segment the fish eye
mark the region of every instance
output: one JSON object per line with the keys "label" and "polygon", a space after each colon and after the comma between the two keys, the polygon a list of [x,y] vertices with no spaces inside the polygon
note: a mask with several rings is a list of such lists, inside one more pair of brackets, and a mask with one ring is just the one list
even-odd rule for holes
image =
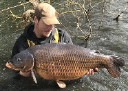
{"label": "fish eye", "polygon": [[17,58],[17,61],[20,61],[21,59],[22,58]]}

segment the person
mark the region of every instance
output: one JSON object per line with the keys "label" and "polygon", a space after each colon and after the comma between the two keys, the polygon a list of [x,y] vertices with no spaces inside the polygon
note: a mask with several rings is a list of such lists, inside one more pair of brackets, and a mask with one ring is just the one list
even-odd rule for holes
{"label": "person", "polygon": [[[57,14],[55,8],[49,4],[47,3],[40,3],[40,5],[39,3],[35,9],[34,20],[34,22],[29,24],[24,30],[23,34],[21,34],[21,36],[17,39],[13,48],[12,54],[11,57],[12,57],[16,54],[30,47],[31,46],[43,44],[48,43],[55,43],[62,42],[66,43],[73,44],[73,43],[70,37],[66,31],[59,29],[55,28],[55,24],[60,24],[57,18]],[[27,77],[30,75],[30,72],[19,71],[20,75]],[[94,74],[94,73],[93,69],[91,69],[86,73],[89,74]],[[96,70],[98,70],[97,67]]]}

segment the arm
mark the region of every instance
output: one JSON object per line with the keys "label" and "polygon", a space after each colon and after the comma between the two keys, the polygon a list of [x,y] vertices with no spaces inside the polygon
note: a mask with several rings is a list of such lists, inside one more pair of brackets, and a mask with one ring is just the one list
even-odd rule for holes
{"label": "arm", "polygon": [[28,45],[26,39],[22,37],[22,34],[16,41],[13,48],[11,58],[18,53],[26,49],[27,47],[28,49]]}
{"label": "arm", "polygon": [[68,44],[69,42],[69,44],[73,44],[72,40],[69,35],[65,30],[60,30],[59,28],[58,33],[59,31],[60,42],[63,42]]}
{"label": "arm", "polygon": [[[26,38],[22,37],[22,34],[16,41],[13,48],[11,58],[18,53],[28,48],[29,47],[27,42]],[[19,71],[19,74],[25,77],[31,76],[30,75],[30,70],[29,72]]]}

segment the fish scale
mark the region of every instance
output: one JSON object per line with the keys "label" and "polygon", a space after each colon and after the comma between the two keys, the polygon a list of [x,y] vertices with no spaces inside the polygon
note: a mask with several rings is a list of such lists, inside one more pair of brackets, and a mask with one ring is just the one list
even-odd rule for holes
{"label": "fish scale", "polygon": [[[124,66],[124,60],[121,58],[117,56],[100,54],[98,51],[94,50],[92,50],[78,46],[70,44],[56,43],[52,43],[54,44],[50,44],[36,45],[31,47],[20,53],[15,55],[8,63],[11,67],[12,68],[15,70],[15,69],[24,70],[24,71],[32,69],[33,63],[32,65],[33,61],[35,63],[34,68],[41,77],[48,80],[55,80],[59,86],[59,87],[64,88],[66,87],[66,84],[59,80],[72,80],[77,79],[81,77],[87,73],[89,69],[93,69],[97,67],[100,68],[106,68],[111,75],[111,76],[115,77],[119,77],[120,75],[120,67]],[[18,60],[17,62],[17,59],[21,59],[20,61]],[[29,68],[30,67],[32,68]]]}

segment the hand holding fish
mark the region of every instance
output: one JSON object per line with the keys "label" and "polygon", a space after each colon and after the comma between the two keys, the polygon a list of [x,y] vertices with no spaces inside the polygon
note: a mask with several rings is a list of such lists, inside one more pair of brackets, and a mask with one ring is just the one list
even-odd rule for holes
{"label": "hand holding fish", "polygon": [[89,71],[85,74],[88,75],[90,75],[88,74],[94,75],[94,72],[98,72],[98,68],[94,68],[96,69],[89,69]]}
{"label": "hand holding fish", "polygon": [[25,77],[29,77],[31,74],[31,72],[29,71],[20,71],[19,74]]}
{"label": "hand holding fish", "polygon": [[[22,71],[22,70],[18,73],[21,75],[25,77],[27,77],[31,76],[31,70],[29,71]],[[36,70],[33,69],[34,74],[37,74]]]}

